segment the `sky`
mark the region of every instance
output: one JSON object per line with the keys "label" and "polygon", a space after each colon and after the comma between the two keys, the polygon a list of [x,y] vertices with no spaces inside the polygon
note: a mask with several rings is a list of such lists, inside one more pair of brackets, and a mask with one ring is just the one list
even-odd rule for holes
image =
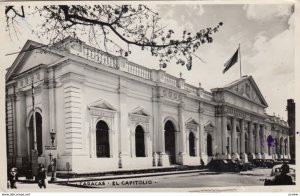
{"label": "sky", "polygon": [[[192,70],[188,71],[186,67],[178,65],[174,62],[168,65],[166,72],[178,77],[180,72],[187,83],[197,86],[201,82],[202,87],[208,91],[213,88],[224,86],[240,77],[239,61],[230,70],[223,74],[224,63],[234,54],[240,44],[242,75],[250,75],[253,77],[269,106],[266,110],[268,114],[275,114],[286,120],[287,118],[286,107],[287,99],[295,98],[295,64],[294,59],[295,35],[294,8],[292,4],[253,4],[249,5],[241,4],[233,4],[229,5],[217,4],[191,4],[176,2],[178,3],[167,4],[151,5],[152,9],[158,12],[162,19],[162,23],[175,30],[175,34],[185,29],[194,32],[207,27],[214,27],[220,22],[224,23],[217,33],[213,35],[214,41],[210,44],[202,45],[196,54],[206,62],[204,63],[199,60],[194,60]],[[1,53],[1,62],[5,68],[9,67],[17,55],[4,56],[3,54],[19,51],[28,39],[43,43],[46,41],[31,32],[35,25],[34,21],[24,21],[24,25],[21,34],[18,39],[11,40],[7,32],[2,32],[0,49]],[[150,68],[159,69],[158,59],[152,57],[150,54],[135,48],[129,57],[129,60]]]}

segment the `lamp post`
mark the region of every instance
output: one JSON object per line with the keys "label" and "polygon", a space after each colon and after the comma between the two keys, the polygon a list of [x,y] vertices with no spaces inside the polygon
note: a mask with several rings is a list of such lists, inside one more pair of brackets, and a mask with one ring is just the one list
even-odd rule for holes
{"label": "lamp post", "polygon": [[[49,157],[50,155],[50,161],[52,176],[51,175],[51,180],[50,180],[51,182],[56,181],[56,158],[53,158],[52,160],[52,156],[53,156],[50,152]],[[54,147],[54,143],[56,136],[56,132],[53,131],[53,128],[52,131],[51,130],[50,135],[52,147]]]}
{"label": "lamp post", "polygon": [[54,146],[55,136],[56,136],[56,132],[53,131],[53,128],[51,132],[50,131],[51,142],[52,146]]}

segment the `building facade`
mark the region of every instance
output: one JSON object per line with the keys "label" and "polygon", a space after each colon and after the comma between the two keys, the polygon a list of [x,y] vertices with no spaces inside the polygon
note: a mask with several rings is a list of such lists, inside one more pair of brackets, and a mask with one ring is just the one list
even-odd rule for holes
{"label": "building facade", "polygon": [[196,87],[186,83],[185,79],[172,76],[161,70],[149,69],[129,61],[123,57],[111,55],[89,46],[83,42],[68,38],[48,49],[40,44],[29,40],[24,46],[22,50],[28,52],[20,53],[6,74],[7,153],[8,162],[15,164],[20,167],[27,161],[31,159],[31,149],[37,149],[38,162],[45,163],[47,155],[45,151],[45,146],[57,145],[57,170],[66,171],[68,166],[71,171],[76,173],[105,171],[123,169],[148,168],[178,164],[183,165],[201,165],[201,160],[206,164],[211,158],[224,159],[234,159],[238,158],[248,161],[254,159],[269,159],[290,158],[289,145],[289,127],[287,123],[275,116],[270,116],[265,113],[267,105],[252,76],[245,76],[221,88],[217,88],[206,91],[200,85]]}

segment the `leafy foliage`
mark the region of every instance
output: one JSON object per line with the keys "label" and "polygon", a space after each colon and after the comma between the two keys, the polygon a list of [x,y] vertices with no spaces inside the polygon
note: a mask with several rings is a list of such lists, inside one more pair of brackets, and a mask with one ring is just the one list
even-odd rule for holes
{"label": "leafy foliage", "polygon": [[[173,29],[168,29],[162,24],[161,19],[157,13],[145,5],[49,5],[50,6],[33,7],[35,8],[28,7],[29,14],[40,18],[41,23],[37,29],[32,30],[33,33],[37,32],[39,36],[49,40],[49,45],[61,40],[68,36],[78,38],[83,35],[87,35],[90,42],[97,43],[100,49],[104,49],[108,52],[114,51],[126,57],[131,54],[131,46],[137,46],[144,50],[149,50],[152,56],[159,58],[160,63],[160,67],[165,68],[169,62],[174,59],[178,65],[186,66],[189,71],[192,67],[193,57],[200,58],[194,53],[201,45],[213,42],[212,34],[217,32],[219,28],[224,23],[220,22],[216,27],[202,29],[195,33],[188,32],[184,30],[180,38],[176,37]],[[17,8],[13,6],[7,6],[5,11],[8,31],[17,31],[15,26],[16,22],[16,17],[20,17],[25,18],[24,6]]]}

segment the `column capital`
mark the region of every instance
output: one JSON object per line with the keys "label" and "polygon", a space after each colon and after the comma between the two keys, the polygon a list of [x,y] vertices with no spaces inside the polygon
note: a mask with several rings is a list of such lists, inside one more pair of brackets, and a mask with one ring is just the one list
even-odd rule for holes
{"label": "column capital", "polygon": [[185,103],[181,101],[178,105],[180,109],[181,107],[182,109],[185,107]]}
{"label": "column capital", "polygon": [[26,95],[25,91],[20,91],[22,90],[18,91],[14,94],[18,97],[26,96]]}

